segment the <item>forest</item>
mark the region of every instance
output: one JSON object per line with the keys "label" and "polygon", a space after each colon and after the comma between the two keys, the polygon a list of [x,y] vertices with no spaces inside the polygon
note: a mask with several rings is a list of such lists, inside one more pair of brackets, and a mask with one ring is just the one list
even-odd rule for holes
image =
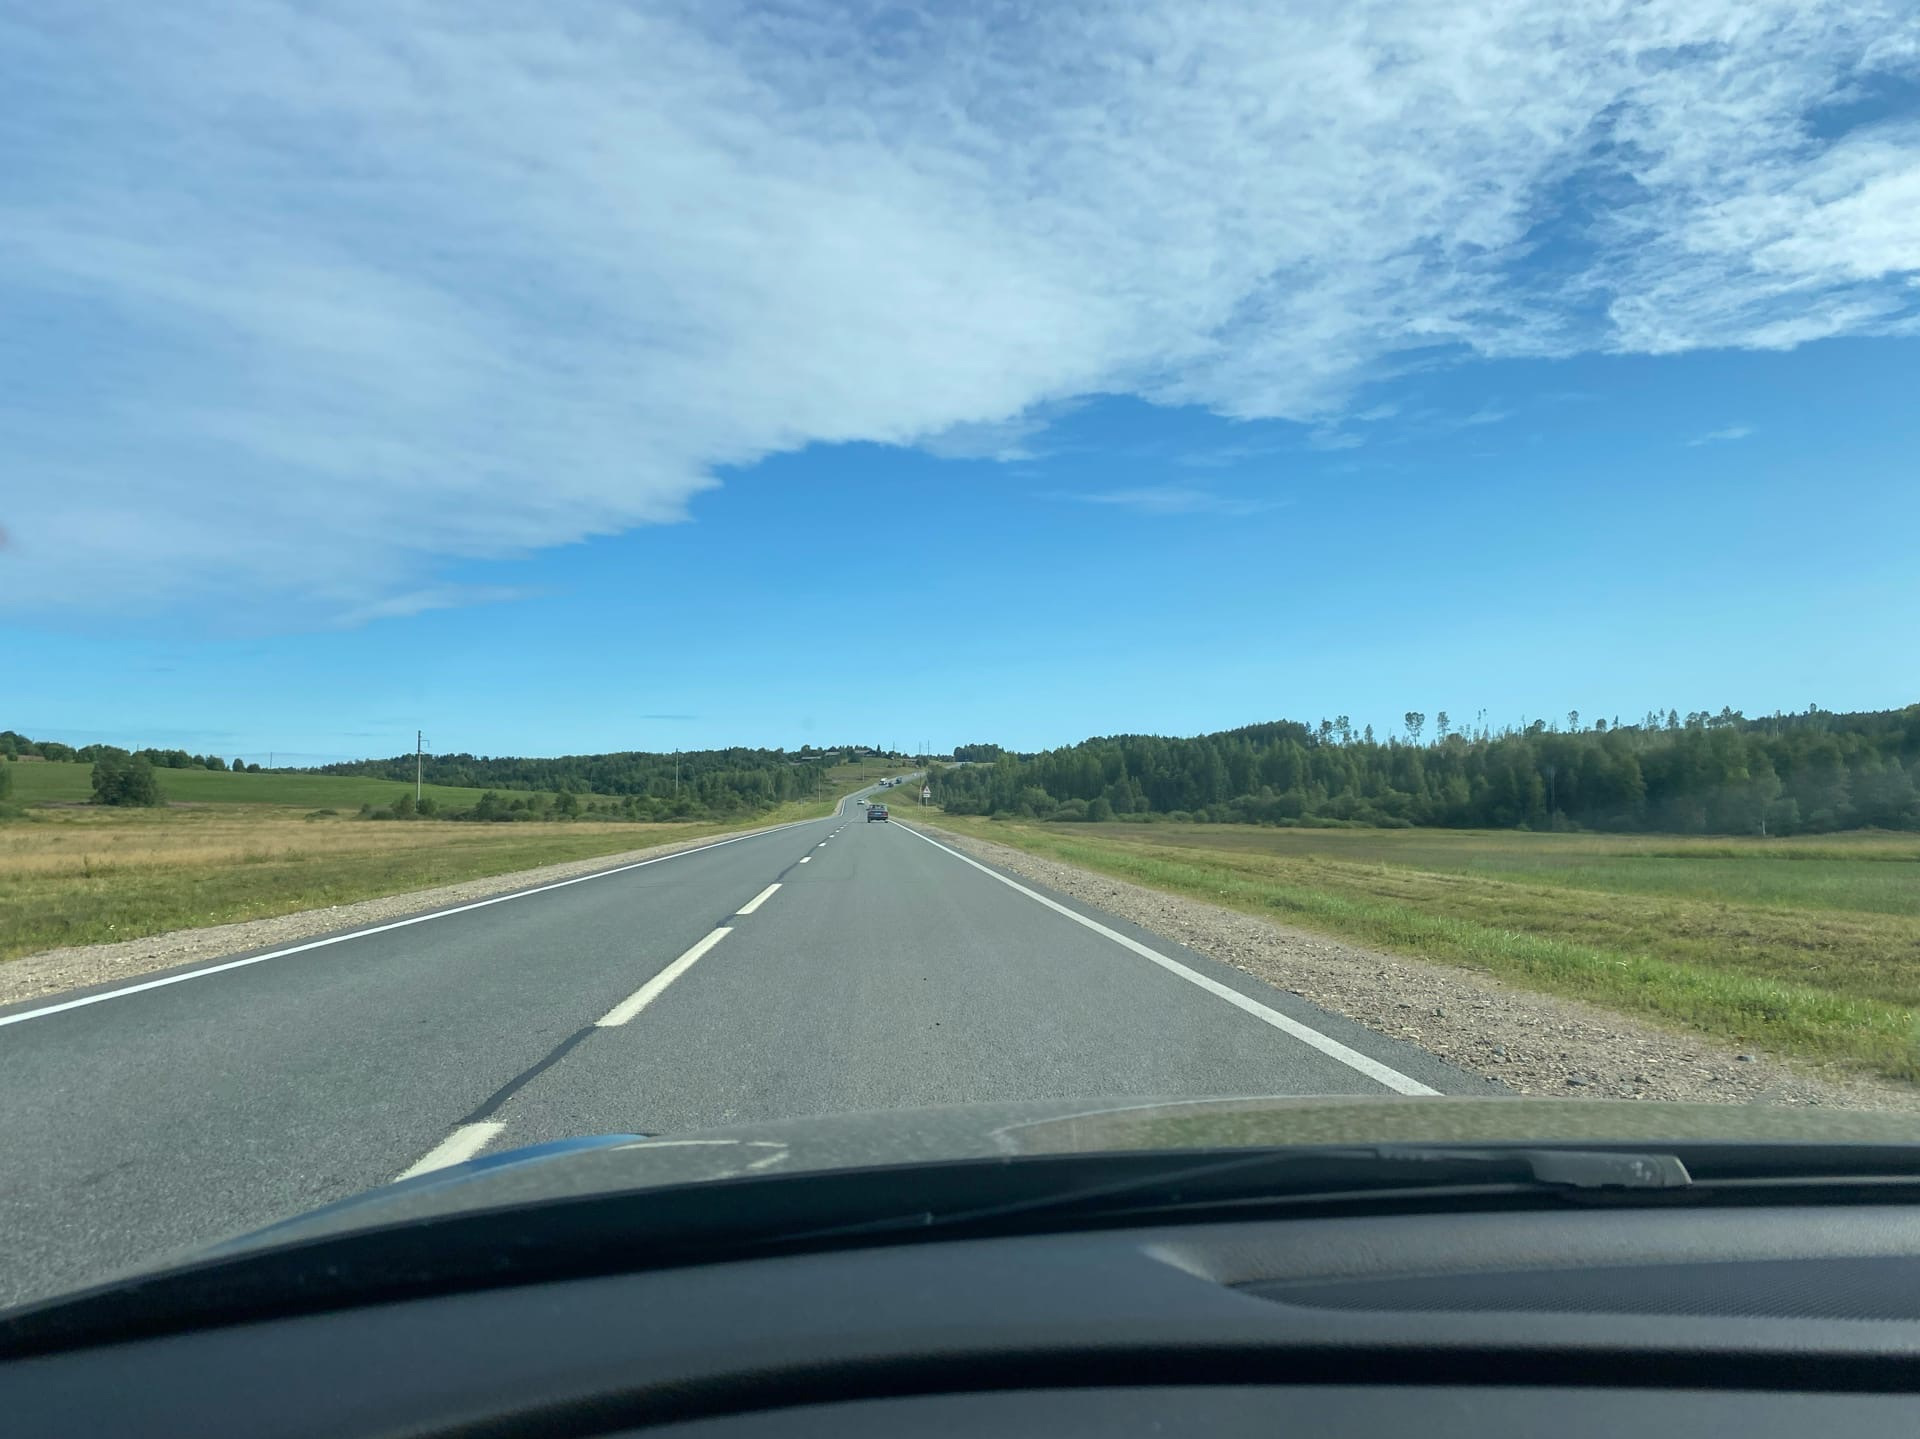
{"label": "forest", "polygon": [[1284,825],[1444,826],[1466,828],[1785,835],[1865,828],[1920,830],[1920,704],[1897,710],[1844,714],[1818,709],[1751,719],[1735,711],[1649,713],[1636,724],[1567,715],[1565,726],[1541,720],[1493,731],[1483,721],[1459,729],[1440,711],[1430,732],[1424,713],[1408,711],[1401,731],[1384,739],[1341,718],[1311,724],[1280,720],[1186,739],[1131,735],[1099,738],[1036,754],[1012,755],[990,746],[967,746],[974,763],[935,767],[929,778],[935,801],[950,812],[1071,821],[1164,819]]}

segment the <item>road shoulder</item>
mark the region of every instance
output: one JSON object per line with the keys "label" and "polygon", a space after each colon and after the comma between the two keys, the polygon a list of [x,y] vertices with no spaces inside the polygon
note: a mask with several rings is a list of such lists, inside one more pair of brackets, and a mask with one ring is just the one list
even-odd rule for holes
{"label": "road shoulder", "polygon": [[1157,890],[930,824],[927,832],[988,864],[1131,922],[1384,1035],[1406,1041],[1462,1069],[1494,1079],[1524,1095],[1920,1110],[1920,1089],[1890,1081],[1791,1064],[1755,1051],[1739,1051],[1577,1001],[1533,993],[1470,970],[1385,953]]}
{"label": "road shoulder", "polygon": [[512,892],[618,868],[646,860],[784,828],[778,825],[739,831],[712,831],[629,851],[552,864],[290,914],[175,931],[124,941],[51,950],[0,964],[0,1008],[141,978],[165,971],[302,942]]}

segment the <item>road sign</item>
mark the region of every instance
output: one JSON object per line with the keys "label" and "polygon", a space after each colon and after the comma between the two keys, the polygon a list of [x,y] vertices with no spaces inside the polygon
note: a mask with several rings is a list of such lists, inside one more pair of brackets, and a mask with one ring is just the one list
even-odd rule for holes
{"label": "road sign", "polygon": [[923,785],[921,795],[922,801],[930,800],[931,796],[930,786]]}

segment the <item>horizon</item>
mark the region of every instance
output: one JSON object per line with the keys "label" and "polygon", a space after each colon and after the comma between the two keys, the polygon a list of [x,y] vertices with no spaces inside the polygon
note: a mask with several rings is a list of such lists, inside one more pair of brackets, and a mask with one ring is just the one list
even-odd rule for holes
{"label": "horizon", "polygon": [[[1453,737],[1474,743],[1529,736],[1535,724],[1554,735],[1624,732],[1658,735],[1696,727],[1717,728],[1726,723],[1748,726],[1829,716],[1841,719],[1899,713],[1920,706],[1919,700],[1856,711],[1820,706],[1752,714],[1728,705],[1716,710],[1682,711],[1673,706],[1645,710],[1635,717],[1598,713],[1560,716],[1534,715],[1503,723],[1477,712],[1472,718],[1453,719],[1450,712],[1405,712],[1393,729],[1352,722],[1350,716],[1324,716],[1315,721],[1283,716],[1182,734],[1141,731],[1108,731],[1026,749],[980,738],[931,749],[845,744],[759,745],[729,744],[688,745],[674,750],[615,749],[602,751],[561,751],[550,754],[475,750],[419,751],[425,759],[469,757],[479,761],[588,759],[614,755],[697,755],[742,750],[799,756],[807,748],[816,756],[837,755],[850,750],[864,758],[941,761],[963,748],[995,747],[1013,757],[1033,756],[1102,741],[1141,738],[1182,740],[1213,737],[1280,725],[1298,725],[1321,743],[1399,745],[1434,748]],[[132,752],[174,752],[259,762],[259,753],[269,756],[261,768],[296,771],[414,759],[414,750],[321,757],[278,751],[278,758],[299,763],[273,763],[276,752],[247,753],[185,743],[157,744],[115,739],[78,739],[5,727],[0,731],[39,744],[55,742],[77,750],[103,744]],[[1415,736],[1404,727],[1409,718],[1417,719],[1424,732]],[[1341,719],[1348,721],[1344,735],[1337,728]],[[1322,731],[1329,728],[1339,737],[1330,739]]]}

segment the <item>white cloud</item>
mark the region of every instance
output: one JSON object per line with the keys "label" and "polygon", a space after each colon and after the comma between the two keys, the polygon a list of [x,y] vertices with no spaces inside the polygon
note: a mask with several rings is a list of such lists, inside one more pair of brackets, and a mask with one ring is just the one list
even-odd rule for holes
{"label": "white cloud", "polygon": [[1052,424],[1075,407],[1069,402],[1035,405],[1016,415],[996,419],[960,422],[918,440],[918,447],[940,459],[978,459],[1012,463],[1037,459],[1043,448],[1036,443]]}
{"label": "white cloud", "polygon": [[1711,443],[1739,441],[1754,433],[1752,427],[1744,424],[1734,424],[1705,433],[1686,442],[1691,448]]}
{"label": "white cloud", "polygon": [[1145,486],[1110,491],[1066,494],[1059,497],[1086,503],[1128,509],[1145,515],[1162,516],[1204,514],[1236,516],[1246,516],[1281,507],[1286,502],[1276,499],[1256,499],[1225,496],[1186,486]]}
{"label": "white cloud", "polygon": [[341,615],[339,622],[344,626],[354,626],[378,619],[406,617],[431,611],[505,602],[527,597],[532,591],[508,586],[435,585],[421,589],[394,593]]}
{"label": "white cloud", "polygon": [[1880,73],[1915,74],[1920,14],[1902,1],[1652,0],[1638,5],[1388,0],[1286,12],[1262,0],[915,11],[874,5],[537,10],[486,3],[178,4],[119,7],[78,28],[18,10],[0,22],[0,297],[10,321],[0,593],[13,610],[265,599],[335,618],[395,612],[423,595],[457,596],[440,567],[681,518],[717,470],[811,443],[864,439],[1009,460],[1033,453],[1036,414],[1099,392],[1334,427],[1359,387],[1451,353],[1510,356],[1791,346],[1833,334],[1913,333],[1920,254],[1920,133],[1909,116],[1815,139],[1808,114]]}
{"label": "white cloud", "polygon": [[1324,451],[1334,451],[1361,447],[1365,442],[1364,436],[1333,426],[1318,426],[1309,432],[1308,443],[1313,449]]}

